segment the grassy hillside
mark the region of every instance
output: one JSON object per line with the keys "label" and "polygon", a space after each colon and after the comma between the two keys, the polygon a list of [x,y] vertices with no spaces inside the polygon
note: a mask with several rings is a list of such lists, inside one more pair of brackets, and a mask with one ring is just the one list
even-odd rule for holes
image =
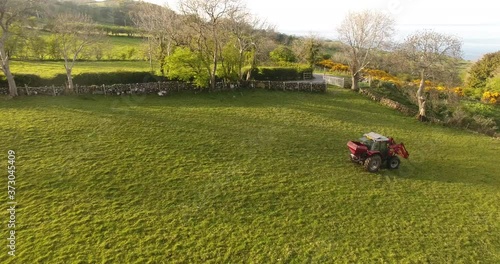
{"label": "grassy hillside", "polygon": [[[0,145],[6,165],[8,148],[17,152],[17,258],[11,258],[5,253],[0,256],[1,263],[208,263],[231,263],[243,261],[262,263],[342,262],[443,263],[500,263],[500,179],[498,168],[499,141],[488,137],[418,122],[348,91],[334,89],[325,94],[288,93],[259,91],[193,95],[118,97],[25,97],[0,101]],[[410,153],[410,161],[404,160],[399,170],[370,174],[348,160],[346,142],[370,131],[376,131],[404,142]],[[1,203],[6,207],[6,196],[2,195]]]}
{"label": "grassy hillside", "polygon": [[[150,70],[149,62],[145,61],[81,61],[76,63],[73,69],[73,76],[82,73],[100,73],[126,71],[137,72],[146,72]],[[38,75],[42,78],[52,78],[59,74],[65,74],[64,61],[39,61],[35,62],[31,61],[30,62],[24,61],[11,61],[11,69],[14,74],[34,74]]]}
{"label": "grassy hillside", "polygon": [[110,48],[103,50],[105,51],[103,59],[126,60],[146,60],[147,56],[145,52],[144,42],[142,38],[135,37],[117,36],[108,36],[107,38]]}
{"label": "grassy hillside", "polygon": [[[103,45],[99,46],[102,52],[102,60],[146,60],[147,56],[146,52],[147,48],[144,39],[140,37],[118,36],[107,35],[103,40]],[[40,36],[46,43],[46,49],[44,52],[44,59],[54,59],[49,51],[51,39],[53,37],[53,33],[40,30],[28,30],[29,34]],[[22,50],[17,50],[13,57],[14,59],[27,58],[22,56],[28,56],[29,59],[38,59],[40,55],[29,50],[29,46],[22,46]],[[95,52],[87,50],[80,54],[80,58],[95,60],[96,58]],[[58,59],[62,59],[59,54]],[[104,27],[107,25],[101,25]],[[31,54],[29,56],[25,54]]]}

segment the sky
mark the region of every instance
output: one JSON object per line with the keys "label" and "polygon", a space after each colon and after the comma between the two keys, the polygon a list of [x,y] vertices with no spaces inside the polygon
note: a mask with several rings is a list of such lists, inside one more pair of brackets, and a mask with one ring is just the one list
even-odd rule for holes
{"label": "sky", "polygon": [[[463,41],[463,58],[470,60],[476,60],[486,53],[500,50],[500,17],[498,13],[498,9],[493,7],[493,2],[484,0],[466,1],[457,1],[453,2],[433,0],[344,0],[340,1],[330,0],[308,0],[304,1],[286,0],[241,0],[253,14],[275,26],[276,31],[300,36],[312,34],[329,39],[336,39],[336,29],[349,11],[374,10],[389,13],[395,18],[397,31],[395,39],[401,41],[408,35],[422,29],[430,29],[443,33],[454,35]],[[179,0],[145,0],[162,5],[167,5],[176,11]]]}

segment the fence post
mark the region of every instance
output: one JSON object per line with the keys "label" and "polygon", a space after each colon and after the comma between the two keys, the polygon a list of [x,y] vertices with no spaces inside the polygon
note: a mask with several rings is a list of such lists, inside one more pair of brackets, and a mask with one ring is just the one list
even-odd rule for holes
{"label": "fence post", "polygon": [[29,88],[27,84],[25,84],[25,87],[26,93],[29,97],[30,95]]}
{"label": "fence post", "polygon": [[106,91],[104,83],[102,86],[103,88],[103,94],[106,95]]}
{"label": "fence post", "polygon": [[56,90],[54,85],[52,85],[53,91],[53,95],[56,96],[57,94],[56,95]]}

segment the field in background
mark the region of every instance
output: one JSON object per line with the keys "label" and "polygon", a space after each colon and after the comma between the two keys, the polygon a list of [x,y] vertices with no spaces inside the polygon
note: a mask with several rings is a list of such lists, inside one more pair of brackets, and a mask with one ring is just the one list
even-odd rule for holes
{"label": "field in background", "polygon": [[[104,73],[124,71],[127,72],[146,72],[150,71],[149,62],[145,61],[81,61],[76,63],[73,69],[73,75],[76,75],[80,73]],[[42,78],[52,78],[59,74],[65,74],[64,61],[41,61],[37,62],[33,61],[28,62],[18,61],[11,61],[11,70],[16,74],[34,74],[38,75]]]}
{"label": "field in background", "polygon": [[[2,154],[13,148],[17,153],[18,247],[16,262],[34,263],[103,262],[115,263],[202,262],[232,263],[247,260],[259,263],[326,262],[417,262],[444,263],[473,262],[500,263],[500,179],[498,175],[498,156],[500,143],[497,139],[419,122],[346,90],[332,89],[326,94],[291,93],[260,91],[193,95],[112,97],[97,96],[67,97],[24,97],[13,100],[0,99],[0,126]],[[403,160],[399,170],[370,174],[357,165],[349,162],[346,142],[370,131],[379,132],[404,142],[410,153],[410,160]],[[2,253],[0,262],[14,261]]]}
{"label": "field in background", "polygon": [[[103,56],[102,60],[97,61],[92,56],[90,60],[77,61],[73,71],[74,76],[80,73],[95,73],[106,72],[104,73],[123,71],[132,71],[147,72],[151,70],[147,57],[144,53],[144,43],[141,38],[120,36],[108,36],[107,41],[108,45],[103,46]],[[65,74],[64,61],[53,61],[49,60],[39,61],[29,61],[11,60],[11,70],[14,75],[19,74],[31,74],[40,76],[42,78],[52,78],[59,74]],[[153,66],[153,70],[160,72],[156,63]],[[45,32],[41,32],[48,40],[49,34]],[[5,78],[3,72],[0,72],[0,77]]]}
{"label": "field in background", "polygon": [[110,48],[104,48],[104,55],[103,59],[126,60],[147,60],[146,48],[146,44],[142,38],[135,37],[117,36],[110,36],[107,38],[110,44]]}

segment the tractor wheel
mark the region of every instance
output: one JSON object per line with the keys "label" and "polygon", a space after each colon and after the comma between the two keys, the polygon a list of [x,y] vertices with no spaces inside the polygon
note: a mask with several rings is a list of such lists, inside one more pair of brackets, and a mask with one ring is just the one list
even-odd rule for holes
{"label": "tractor wheel", "polygon": [[398,168],[400,164],[400,159],[396,156],[391,157],[387,162],[387,165],[389,169],[396,169]]}
{"label": "tractor wheel", "polygon": [[360,160],[359,157],[351,155],[350,154],[350,158],[351,162],[355,163],[359,163]]}
{"label": "tractor wheel", "polygon": [[365,160],[364,165],[365,169],[370,172],[377,172],[379,169],[381,165],[382,161],[381,157],[379,155],[375,155],[370,157]]}

